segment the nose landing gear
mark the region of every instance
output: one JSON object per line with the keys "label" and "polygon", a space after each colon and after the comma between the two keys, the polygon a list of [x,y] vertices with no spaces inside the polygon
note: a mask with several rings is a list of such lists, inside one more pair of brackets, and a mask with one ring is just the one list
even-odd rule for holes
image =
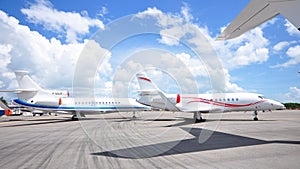
{"label": "nose landing gear", "polygon": [[254,116],[253,120],[256,121],[258,121],[258,116],[257,118],[258,114],[257,110],[254,111]]}

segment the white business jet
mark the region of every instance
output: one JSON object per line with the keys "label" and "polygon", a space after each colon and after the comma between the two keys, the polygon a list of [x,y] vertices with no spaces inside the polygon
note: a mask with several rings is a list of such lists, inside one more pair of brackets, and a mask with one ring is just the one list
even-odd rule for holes
{"label": "white business jet", "polygon": [[20,88],[15,91],[19,99],[14,99],[12,102],[17,105],[24,107],[30,110],[37,111],[37,110],[42,111],[54,113],[69,114],[73,115],[71,120],[77,120],[82,117],[85,117],[86,114],[109,113],[112,112],[127,112],[131,111],[135,113],[137,111],[150,110],[150,107],[143,105],[139,103],[134,99],[128,98],[73,98],[69,97],[68,91],[60,91],[44,90],[35,82],[29,77],[28,72],[24,71],[15,72],[18,83]]}
{"label": "white business jet", "polygon": [[272,18],[280,14],[281,14],[285,17],[300,31],[300,18],[299,20],[300,12],[300,0],[252,0],[244,9],[227,27],[219,36],[216,40],[222,40],[231,39],[237,37],[246,32],[254,28]]}
{"label": "white business jet", "polygon": [[137,74],[137,79],[141,89],[139,96],[138,102],[145,105],[160,109],[174,111],[180,111],[185,112],[194,113],[194,119],[196,123],[206,121],[202,118],[201,113],[219,112],[242,111],[254,111],[254,121],[258,120],[258,111],[272,110],[281,109],[285,109],[284,105],[276,101],[269,99],[267,99],[263,96],[259,94],[249,93],[227,93],[205,94],[166,94],[159,89],[144,73]]}

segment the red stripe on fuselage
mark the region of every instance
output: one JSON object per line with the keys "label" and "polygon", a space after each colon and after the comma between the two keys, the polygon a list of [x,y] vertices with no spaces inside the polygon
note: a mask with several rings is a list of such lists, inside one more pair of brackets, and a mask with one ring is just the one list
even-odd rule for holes
{"label": "red stripe on fuselage", "polygon": [[265,100],[261,100],[253,103],[243,104],[234,104],[221,102],[208,100],[209,99],[197,98],[193,98],[195,99],[186,103],[188,104],[198,102],[209,104],[218,105],[216,106],[231,107],[245,107],[250,106],[261,103],[267,101]]}
{"label": "red stripe on fuselage", "polygon": [[145,80],[149,82],[151,82],[151,80],[147,78],[143,77],[139,77],[139,79]]}

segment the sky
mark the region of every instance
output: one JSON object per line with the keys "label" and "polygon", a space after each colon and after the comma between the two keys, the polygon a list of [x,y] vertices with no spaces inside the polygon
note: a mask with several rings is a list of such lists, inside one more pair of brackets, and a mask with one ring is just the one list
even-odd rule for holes
{"label": "sky", "polygon": [[[300,33],[284,17],[280,15],[235,39],[223,41],[214,40],[221,32],[242,10],[250,1],[223,0],[200,1],[196,0],[179,1],[175,0],[155,1],[134,0],[128,1],[102,0],[74,0],[70,1],[24,0],[17,1],[1,0],[0,5],[0,89],[5,90],[18,88],[14,74],[15,70],[27,70],[32,78],[41,86],[48,89],[73,90],[74,86],[87,87],[93,87],[93,91],[98,96],[134,96],[127,92],[139,90],[134,74],[146,68],[147,75],[164,91],[170,93],[192,93],[196,91],[200,93],[219,92],[250,92],[261,93],[267,97],[283,102],[300,102],[300,42]],[[6,98],[11,99],[15,95],[9,94],[2,94]]]}

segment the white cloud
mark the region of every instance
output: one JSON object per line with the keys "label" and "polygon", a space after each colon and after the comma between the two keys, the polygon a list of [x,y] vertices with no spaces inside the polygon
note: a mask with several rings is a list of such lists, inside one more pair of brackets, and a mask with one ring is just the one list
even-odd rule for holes
{"label": "white cloud", "polygon": [[277,68],[275,67],[287,67],[292,65],[296,65],[296,64],[300,63],[300,45],[295,45],[297,46],[290,47],[287,51],[286,53],[289,58],[290,56],[290,58],[287,62],[273,66],[273,67]]}
{"label": "white cloud", "polygon": [[[152,8],[149,8],[145,11],[139,13],[135,15],[138,18],[142,18],[151,17],[156,19],[158,24],[162,29],[160,33],[161,35],[161,39],[159,39],[159,42],[171,46],[180,44],[178,43],[179,39],[183,36],[185,31],[182,31],[182,28],[184,28],[183,22],[185,21],[181,17],[175,16],[169,13],[164,13],[156,8],[156,7]],[[183,7],[184,8],[181,9],[185,11],[181,13],[186,15],[186,19],[190,19],[186,12],[188,12],[189,11]]]}
{"label": "white cloud", "polygon": [[104,17],[104,15],[108,14],[109,11],[108,10],[106,7],[102,7],[101,10],[100,9],[97,13],[97,16]]}
{"label": "white cloud", "polygon": [[[0,38],[0,43],[6,46],[10,46],[9,57],[10,63],[5,66],[8,69],[4,72],[13,71],[21,69],[29,70],[36,75],[41,75],[40,77],[45,76],[51,78],[55,83],[59,76],[64,76],[64,74],[70,75],[73,69],[70,68],[74,66],[78,54],[82,48],[83,44],[70,44],[64,45],[58,40],[54,38],[50,40],[47,39],[38,33],[39,32],[32,31],[26,26],[20,25],[17,19],[7,16],[4,12],[0,11],[0,30],[1,28],[0,36],[5,38]],[[49,80],[48,87],[54,84]]]}
{"label": "white cloud", "polygon": [[246,91],[243,88],[238,86],[238,84],[234,83],[231,82],[231,75],[230,75],[228,70],[227,69],[223,69],[224,74],[225,78],[225,91],[230,92],[237,92]]}
{"label": "white cloud", "polygon": [[37,4],[31,4],[29,8],[24,8],[20,11],[27,16],[27,20],[35,24],[39,24],[43,25],[44,29],[46,29],[55,32],[62,34],[60,35],[66,34],[66,42],[76,42],[81,34],[82,35],[88,34],[90,27],[96,27],[104,29],[104,25],[103,22],[97,19],[92,19],[87,16],[88,15],[86,11],[82,11],[82,13],[69,12],[59,11],[54,9],[50,1],[37,1]]}
{"label": "white cloud", "polygon": [[300,102],[300,89],[296,87],[290,87],[289,90],[289,92],[284,95],[284,98],[286,102]]}
{"label": "white cloud", "polygon": [[11,58],[10,53],[12,49],[12,46],[9,44],[0,44],[0,56],[1,60],[0,65],[0,71],[2,72],[6,72],[6,68],[9,63],[11,62]]}
{"label": "white cloud", "polygon": [[286,30],[289,34],[291,36],[295,36],[300,37],[300,31],[298,31],[296,27],[290,23],[286,18],[285,20],[285,24],[284,24],[286,28]]}
{"label": "white cloud", "polygon": [[183,15],[184,19],[186,22],[190,22],[193,18],[193,17],[190,13],[190,9],[187,4],[188,3],[183,3],[184,6],[181,7],[181,14]]}
{"label": "white cloud", "polygon": [[239,47],[232,58],[228,60],[228,62],[227,63],[233,67],[237,67],[249,65],[252,63],[261,63],[267,61],[269,56],[268,57],[268,52],[269,52],[267,48],[258,48],[252,43],[248,43],[248,42],[244,45]]}
{"label": "white cloud", "polygon": [[290,43],[286,41],[283,41],[278,43],[272,48],[276,51],[280,51],[286,47],[289,46]]}
{"label": "white cloud", "polygon": [[[55,38],[48,39],[35,31],[31,31],[27,26],[21,25],[17,19],[9,16],[1,10],[0,13],[0,37],[6,37],[0,39],[1,71],[0,76],[2,87],[6,89],[13,89],[17,88],[17,84],[14,79],[14,71],[19,70],[25,70],[29,71],[32,78],[44,88],[61,89],[70,89],[72,85],[74,70],[80,53],[88,41],[86,40],[81,43],[76,42],[72,43],[64,44],[59,40]],[[106,73],[111,71],[111,67],[107,60],[104,60],[104,65],[95,71],[99,70]],[[102,85],[95,87],[103,88],[103,82]],[[105,48],[100,50],[106,52]]]}
{"label": "white cloud", "polygon": [[[227,41],[215,41],[215,37],[212,37],[207,27],[200,27],[197,25],[192,23],[188,7],[184,5],[181,10],[181,15],[176,15],[166,14],[155,8],[149,8],[145,11],[138,14],[141,17],[152,17],[156,18],[158,23],[162,29],[160,32],[161,36],[160,42],[170,46],[175,45],[179,45],[179,41],[183,41],[187,42],[193,46],[195,46],[196,51],[198,51],[203,55],[201,58],[206,67],[206,71],[211,72],[212,77],[220,75],[221,73],[225,75],[224,83],[218,84],[219,88],[223,85],[227,91],[239,91],[243,89],[236,84],[231,83],[229,70],[231,70],[256,63],[260,64],[266,62],[269,58],[269,41],[263,36],[263,28],[274,24],[277,20],[272,20],[262,26],[256,28],[235,39]],[[211,56],[215,52],[210,49],[213,47],[218,55],[217,59]],[[220,60],[224,68],[216,68],[215,65],[218,65]],[[215,78],[216,83],[219,83]],[[191,63],[198,63],[194,61]],[[200,68],[195,66],[194,69],[196,68]],[[194,58],[190,58],[191,61]],[[192,71],[193,73],[198,71]]]}
{"label": "white cloud", "polygon": [[261,63],[266,62],[269,58],[269,48],[268,50],[269,41],[263,36],[263,32],[261,27],[258,27],[234,39],[226,41],[212,41],[216,50],[216,51],[220,57],[225,68],[229,69],[230,70],[256,63]]}
{"label": "white cloud", "polygon": [[[166,14],[155,8],[149,8],[145,11],[138,14],[137,16],[143,18],[148,17],[152,17],[156,19],[161,28],[160,35],[161,33],[161,38],[159,42],[168,45],[179,45],[179,41],[184,41],[191,46],[195,50],[200,53],[202,62],[201,64],[197,58],[192,58],[186,57],[187,55],[183,54],[179,54],[182,61],[187,64],[193,74],[197,77],[204,77],[209,75],[218,91],[226,90],[227,91],[239,91],[244,90],[236,84],[230,82],[231,77],[228,70],[234,69],[255,63],[262,63],[267,61],[269,57],[269,50],[268,48],[269,42],[263,35],[262,27],[258,27],[236,39],[229,41],[216,42],[214,37],[211,36],[207,27],[201,27],[191,22],[192,16],[190,16],[188,6],[183,6],[181,10],[181,14],[177,15]],[[214,57],[214,52],[212,46],[214,47],[219,57]],[[220,79],[221,75],[225,75],[223,81]],[[274,20],[267,24],[269,25],[275,22]],[[224,68],[220,64],[220,60],[222,61]],[[267,23],[263,26],[266,27]],[[204,67],[199,65],[205,65]],[[217,68],[216,65],[220,65]]]}
{"label": "white cloud", "polygon": [[[156,18],[158,24],[161,28],[161,38],[159,41],[167,45],[178,45],[180,40],[184,40],[190,44],[193,44],[195,49],[203,54],[202,58],[206,66],[205,68],[199,59],[191,57],[188,53],[170,54],[160,56],[155,60],[152,53],[148,53],[150,57],[143,57],[148,64],[147,66],[155,66],[162,67],[168,65],[164,70],[173,73],[182,80],[182,84],[190,85],[192,79],[185,76],[191,72],[196,78],[207,77],[207,71],[211,72],[211,76],[218,77],[225,76],[223,81],[216,78],[214,82],[219,88],[223,88],[227,91],[239,91],[244,90],[236,84],[231,82],[230,70],[255,63],[260,63],[265,62],[268,58],[268,41],[263,35],[262,28],[259,27],[231,41],[215,42],[215,38],[211,36],[207,27],[201,27],[195,24],[191,23],[192,17],[187,6],[183,6],[180,14],[176,14],[164,13],[156,8],[149,8],[145,11],[135,15],[140,18],[149,17]],[[31,22],[47,26],[52,31],[68,33],[68,42],[75,42],[73,43],[63,44],[55,38],[48,40],[37,32],[32,31],[26,26],[20,25],[16,19],[12,17],[8,17],[4,12],[0,12],[0,35],[9,37],[4,39],[0,39],[0,44],[12,47],[4,53],[9,56],[7,61],[11,60],[11,64],[6,64],[7,69],[11,71],[17,68],[27,69],[46,87],[50,86],[54,88],[64,86],[68,86],[72,81],[72,76],[78,55],[83,47],[87,42],[80,43],[76,42],[78,36],[89,32],[89,28],[93,26],[102,27],[101,21],[88,18],[87,13],[81,14],[70,12],[59,11],[53,8],[51,4],[39,3],[22,10],[28,17]],[[128,79],[137,71],[144,68],[146,64],[141,64],[138,62],[129,62],[124,69],[120,70],[120,78]],[[93,79],[98,84],[108,87],[116,86],[116,90],[124,88],[124,84],[117,82],[113,84],[106,79],[100,76]],[[107,60],[103,60],[103,66],[97,70],[100,72],[107,72],[102,76],[108,75],[112,73],[112,68],[108,60],[112,56],[109,54]],[[211,44],[215,49],[220,57],[216,59],[211,59]],[[224,67],[214,67],[221,59]],[[179,65],[188,65],[189,69],[183,70]],[[103,52],[108,52],[99,45],[97,48]],[[85,25],[76,25],[81,22],[77,19],[84,21]],[[201,82],[199,86],[207,86],[206,82]],[[65,21],[60,21],[62,18],[69,18]],[[150,62],[154,59],[156,63]],[[49,16],[52,13],[55,17]],[[60,20],[56,20],[57,16]]]}

